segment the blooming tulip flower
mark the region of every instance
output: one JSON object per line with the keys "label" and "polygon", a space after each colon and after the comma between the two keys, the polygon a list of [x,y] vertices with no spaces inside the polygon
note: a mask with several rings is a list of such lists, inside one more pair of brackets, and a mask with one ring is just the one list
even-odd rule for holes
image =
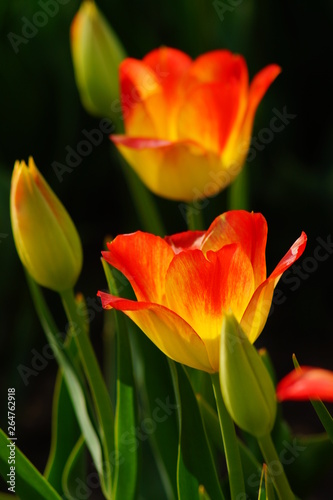
{"label": "blooming tulip flower", "polygon": [[277,396],[280,401],[289,400],[299,400],[320,399],[329,402],[333,402],[333,372],[325,369],[302,366],[290,373],[280,381],[277,387]]}
{"label": "blooming tulip flower", "polygon": [[41,285],[58,292],[72,288],[77,280],[81,270],[83,257],[80,239],[75,227],[69,215],[38,170],[30,156],[28,166],[23,162],[16,161],[13,172],[11,186],[10,202],[12,230],[17,250],[21,261],[35,281]]}
{"label": "blooming tulip flower", "polygon": [[207,53],[194,60],[179,50],[165,47],[152,51],[140,61],[132,58],[125,59],[120,66],[121,99],[126,134],[110,136],[121,153],[146,185],[156,194],[171,199],[189,201],[213,195],[227,186],[239,173],[247,155],[255,112],[268,87],[280,72],[280,67],[274,64],[268,66],[258,73],[249,87],[247,66],[243,57],[224,50],[218,50]]}
{"label": "blooming tulip flower", "polygon": [[95,115],[119,120],[121,113],[118,105],[119,101],[119,91],[118,70],[120,62],[125,58],[125,53],[115,33],[95,4],[93,0],[84,0],[71,25],[71,48],[76,80],[82,102],[88,112]]}
{"label": "blooming tulip flower", "polygon": [[104,259],[123,273],[132,285],[137,301],[129,300],[99,292],[104,309],[114,308],[122,311],[133,320],[156,345],[161,350],[171,358],[186,365],[212,373],[219,371],[219,344],[224,311],[231,310],[252,344],[262,331],[268,316],[275,286],[281,276],[303,253],[306,243],[306,236],[303,232],[267,279],[266,274],[265,249],[267,236],[267,223],[262,215],[239,210],[228,212],[216,218],[207,231],[190,231],[163,238],[141,232],[117,236],[108,246],[109,251],[103,252]]}

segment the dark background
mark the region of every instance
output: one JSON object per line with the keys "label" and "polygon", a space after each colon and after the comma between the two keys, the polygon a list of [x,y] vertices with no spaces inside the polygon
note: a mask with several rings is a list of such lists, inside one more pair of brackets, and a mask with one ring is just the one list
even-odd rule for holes
{"label": "dark background", "polygon": [[[195,57],[212,49],[227,48],[246,57],[251,78],[266,65],[275,62],[284,70],[267,92],[257,111],[253,133],[254,137],[264,137],[261,129],[268,128],[275,109],[295,115],[288,125],[269,142],[255,149],[247,168],[250,188],[250,209],[264,214],[268,222],[267,268],[269,273],[304,229],[308,236],[308,245],[300,263],[298,283],[287,278],[280,281],[272,312],[257,345],[268,347],[279,379],[292,369],[291,355],[295,351],[300,363],[333,369],[332,279],[333,273],[333,256],[319,263],[314,257],[319,238],[330,242],[333,228],[333,110],[331,65],[333,60],[332,26],[333,20],[333,4],[329,2],[305,2],[301,0],[226,0],[220,3],[202,0],[170,0],[166,2],[118,0],[98,0],[98,4],[116,31],[129,55],[140,58],[155,47],[166,44],[180,49]],[[21,266],[13,242],[9,218],[9,196],[10,178],[15,160],[33,155],[38,167],[69,211],[80,233],[84,250],[84,267],[76,288],[93,300],[98,289],[106,285],[99,259],[105,236],[137,230],[140,226],[119,166],[114,157],[107,137],[84,158],[78,167],[59,182],[52,167],[54,161],[65,163],[66,146],[76,147],[83,138],[82,131],[99,127],[100,119],[90,117],[81,105],[74,78],[69,41],[69,25],[81,2],[73,0],[59,6],[59,12],[25,44],[20,44],[16,54],[8,38],[9,32],[22,36],[23,17],[31,20],[41,6],[33,0],[0,0],[0,257],[0,333],[1,396],[4,408],[7,387],[16,387],[19,446],[41,471],[45,466],[49,446],[51,405],[56,364],[53,360],[36,376],[30,376],[26,386],[17,369],[19,365],[30,367],[34,352],[42,352],[46,339],[35,315]],[[286,417],[296,430],[310,432],[321,430],[308,403],[288,403],[284,405]],[[156,198],[170,234],[186,228],[177,203]],[[204,212],[206,226],[226,208],[226,192],[212,198]],[[90,330],[99,353],[103,314],[97,313]],[[64,323],[56,294],[48,293],[47,297],[60,318],[59,330]],[[6,419],[2,416],[1,426],[6,429]]]}

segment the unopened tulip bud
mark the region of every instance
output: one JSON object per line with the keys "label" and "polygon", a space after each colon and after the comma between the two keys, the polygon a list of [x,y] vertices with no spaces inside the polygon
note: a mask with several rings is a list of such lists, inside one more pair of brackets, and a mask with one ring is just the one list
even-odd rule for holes
{"label": "unopened tulip bud", "polygon": [[120,42],[105,18],[92,0],[84,0],[72,23],[70,32],[72,55],[76,80],[82,102],[87,111],[95,116],[109,117],[118,122],[121,117],[121,113],[119,97],[119,84],[118,69],[120,62],[124,59],[125,54]]}
{"label": "unopened tulip bud", "polygon": [[59,292],[72,288],[75,284],[81,271],[83,257],[81,243],[76,229],[69,215],[38,170],[30,156],[28,166],[22,161],[16,161],[12,177],[10,201],[12,229],[17,250],[22,263],[37,283],[55,291]]}
{"label": "unopened tulip bud", "polygon": [[238,426],[258,438],[270,433],[274,424],[277,407],[275,391],[271,378],[255,347],[251,344],[233,315],[229,313],[224,316],[221,335],[220,366],[220,382],[223,398],[228,411]]}

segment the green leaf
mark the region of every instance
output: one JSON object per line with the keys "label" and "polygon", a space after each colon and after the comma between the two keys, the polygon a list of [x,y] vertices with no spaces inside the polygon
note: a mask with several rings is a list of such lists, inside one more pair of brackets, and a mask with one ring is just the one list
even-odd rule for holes
{"label": "green leaf", "polygon": [[[177,498],[177,483],[176,479],[177,468],[178,429],[175,408],[175,398],[169,364],[167,358],[139,329],[132,321],[128,321],[125,315],[116,311],[111,311],[115,313],[116,322],[126,322],[130,335],[130,339],[132,346],[133,366],[135,370],[135,377],[137,388],[140,396],[143,418],[139,429],[142,441],[149,440],[154,457],[154,461],[160,474],[160,478],[167,498],[171,500]],[[112,269],[112,274],[118,282],[122,283],[122,296],[132,300],[135,298],[129,283],[124,287],[124,278],[116,269]],[[145,418],[152,420],[151,424],[154,428],[154,432],[144,433],[142,427]],[[146,469],[148,474],[150,464],[142,463],[142,474]],[[106,273],[110,272],[106,263],[102,260]],[[121,323],[118,327],[121,332]]]}
{"label": "green leaf", "polygon": [[[144,418],[150,419],[153,432],[149,433],[149,440],[162,483],[168,500],[177,499],[177,463],[178,435],[177,416],[174,391],[171,377],[169,364],[166,356],[133,324],[132,341],[134,346],[133,350],[136,370],[136,380],[142,403]],[[145,433],[144,438],[148,437]]]}
{"label": "green leaf", "polygon": [[189,379],[183,367],[174,363],[170,362],[170,364],[178,407],[179,427],[178,470],[177,476],[178,482],[178,496],[179,500],[200,499],[199,488],[203,487],[209,496],[215,500],[224,498],[222,493],[217,474],[216,469],[208,442],[197,401],[192,389]]}
{"label": "green leaf", "polygon": [[55,356],[60,367],[62,368],[68,391],[71,398],[78,422],[86,441],[87,445],[99,474],[102,474],[102,451],[99,439],[90,418],[87,407],[85,394],[73,365],[64,349],[63,345],[58,338],[58,330],[49,311],[39,287],[31,277],[27,273],[27,278],[29,286],[35,305],[39,317],[45,333],[48,340],[53,349]]}
{"label": "green leaf", "polygon": [[0,429],[0,472],[5,481],[7,481],[11,466],[15,468],[15,491],[23,500],[61,500],[61,498],[55,490],[18,448],[15,446],[15,465],[8,464],[8,459],[10,450],[9,446],[11,443],[9,439],[2,429]]}
{"label": "green leaf", "polygon": [[[246,494],[251,498],[257,498],[258,486],[262,467],[258,460],[255,458],[251,452],[239,438],[237,438],[242,466],[243,474],[245,479],[245,484]],[[204,400],[201,395],[196,395],[208,438],[213,449],[224,455],[224,450],[218,416],[214,408]]]}
{"label": "green leaf", "polygon": [[[133,375],[131,351],[125,317],[120,313],[116,312],[117,344],[117,398],[115,418],[115,465],[113,491],[113,498],[121,500],[125,498],[134,498],[135,496],[137,482],[138,454],[137,452],[139,444],[135,431],[137,424],[136,393]],[[115,279],[113,278],[111,267],[103,260],[103,266],[107,280],[108,286],[111,293],[118,296],[118,292]]]}
{"label": "green leaf", "polygon": [[[78,351],[83,370],[89,387],[94,406],[95,413],[97,418],[99,435],[102,446],[102,454],[103,464],[100,462],[95,462],[96,468],[100,476],[102,490],[106,498],[110,498],[112,485],[112,467],[114,459],[114,414],[110,398],[102,372],[89,337],[86,333],[86,324],[79,312],[73,291],[73,289],[60,292],[61,298],[68,319],[71,324],[78,326],[78,331],[75,332],[74,338]],[[86,439],[88,447],[90,443]]]}
{"label": "green leaf", "polygon": [[[62,493],[62,477],[64,468],[72,449],[80,435],[79,427],[70,396],[61,370],[59,370],[57,375],[53,400],[52,421],[52,426],[51,449],[44,475],[59,493]],[[72,349],[76,346],[71,341]]]}
{"label": "green leaf", "polygon": [[69,456],[63,472],[62,481],[63,490],[68,500],[77,500],[78,496],[78,490],[83,487],[85,489],[87,488],[86,483],[87,472],[86,461],[86,444],[83,436],[80,436],[75,445],[70,455]]}

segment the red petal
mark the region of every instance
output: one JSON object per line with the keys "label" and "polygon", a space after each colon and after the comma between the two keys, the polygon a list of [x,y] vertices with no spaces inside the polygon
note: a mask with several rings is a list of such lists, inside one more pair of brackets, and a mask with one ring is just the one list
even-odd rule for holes
{"label": "red petal", "polygon": [[200,249],[201,247],[202,240],[205,234],[205,231],[188,231],[165,237],[165,241],[170,245],[176,255],[182,251],[187,250]]}
{"label": "red petal", "polygon": [[175,87],[185,74],[186,74],[192,63],[192,59],[182,51],[176,49],[165,47],[160,48],[152,51],[143,58],[143,63],[151,69],[155,74],[160,84],[163,88],[167,96],[176,91]]}
{"label": "red petal", "polygon": [[237,80],[231,81],[206,83],[195,86],[187,94],[182,104],[179,109],[178,120],[178,139],[190,139],[204,146],[205,149],[220,154],[230,135],[239,111],[242,95],[240,85]]}
{"label": "red petal", "polygon": [[283,273],[302,255],[306,247],[307,237],[303,231],[301,235],[294,243],[286,254],[281,260],[272,273],[268,279],[275,279],[275,286]]}
{"label": "red petal", "polygon": [[248,74],[246,62],[242,56],[233,54],[227,50],[215,50],[199,56],[193,63],[188,76],[196,82],[215,82],[240,81],[247,91],[248,81]]}
{"label": "red petal", "polygon": [[169,245],[161,238],[147,233],[139,232],[126,235],[119,235],[110,243],[108,243],[109,252],[102,252],[104,259],[123,273],[130,282],[138,300],[163,303],[163,298],[165,291],[165,276],[170,263],[174,256],[173,252]]}
{"label": "red petal", "polygon": [[267,237],[267,224],[265,218],[259,213],[252,213],[241,210],[236,210],[227,212],[217,217],[213,222],[207,231],[202,244],[202,251],[206,252],[210,250],[216,251],[226,245],[233,243],[239,243],[251,262],[253,268],[255,280],[255,288],[266,279],[266,267],[265,252]]}
{"label": "red petal", "polygon": [[243,141],[250,137],[254,118],[257,108],[267,90],[271,84],[279,74],[281,72],[281,68],[275,64],[271,64],[260,71],[254,78],[251,83],[249,92],[248,103],[246,114],[244,121],[242,133]]}
{"label": "red petal", "polygon": [[152,341],[159,349],[172,359],[185,365],[211,373],[214,371],[209,362],[205,345],[192,328],[180,317],[172,311],[163,306],[157,304],[142,302],[137,302],[119,298],[99,291],[97,295],[101,297],[103,307],[106,309],[114,308],[123,312],[134,321],[137,325]]}
{"label": "red petal", "polygon": [[306,367],[302,366],[301,368],[293,371],[281,380],[277,387],[277,396],[280,401],[287,400],[297,400],[320,399],[329,402],[333,402],[333,372],[326,369]]}

